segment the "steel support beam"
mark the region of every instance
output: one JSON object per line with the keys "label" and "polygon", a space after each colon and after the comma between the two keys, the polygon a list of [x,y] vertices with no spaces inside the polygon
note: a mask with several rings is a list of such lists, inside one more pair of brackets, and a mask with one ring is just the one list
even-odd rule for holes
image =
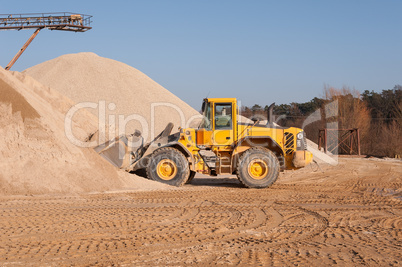
{"label": "steel support beam", "polygon": [[[360,144],[360,133],[358,128],[350,129],[330,129],[327,128],[323,129],[319,129],[318,147],[319,151],[322,147],[325,153],[330,152],[330,153],[345,154],[345,153],[350,155],[354,154],[361,155]],[[328,143],[328,140],[338,140],[334,143]]]}
{"label": "steel support beam", "polygon": [[5,70],[9,70],[14,64],[26,49],[36,36],[37,36],[39,32],[42,28],[39,28],[35,30],[35,31],[23,46],[14,57],[8,64],[5,68]]}

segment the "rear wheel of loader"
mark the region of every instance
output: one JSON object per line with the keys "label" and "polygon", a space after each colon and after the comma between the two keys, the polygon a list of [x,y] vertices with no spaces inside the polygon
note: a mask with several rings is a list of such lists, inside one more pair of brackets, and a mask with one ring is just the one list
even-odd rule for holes
{"label": "rear wheel of loader", "polygon": [[171,147],[163,148],[154,151],[149,160],[148,166],[146,170],[148,178],[160,182],[175,186],[180,186],[184,184],[187,180],[190,172],[188,162],[184,155],[176,149]]}
{"label": "rear wheel of loader", "polygon": [[279,175],[280,167],[279,162],[277,158],[273,152],[265,148],[259,147],[255,147],[249,149],[242,154],[237,165],[237,176],[240,181],[247,187],[252,188],[265,188],[273,184],[277,179]]}

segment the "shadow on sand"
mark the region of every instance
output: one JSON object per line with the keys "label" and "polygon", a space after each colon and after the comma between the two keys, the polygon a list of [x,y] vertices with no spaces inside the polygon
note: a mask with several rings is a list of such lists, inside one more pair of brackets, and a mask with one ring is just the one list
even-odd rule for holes
{"label": "shadow on sand", "polygon": [[[186,184],[185,187],[198,186],[224,187],[236,188],[240,188],[244,187],[240,182],[235,175],[227,175],[211,176],[200,174],[196,174],[195,178],[192,180],[190,184]],[[148,179],[146,175],[146,173],[145,169],[140,169],[130,173]]]}

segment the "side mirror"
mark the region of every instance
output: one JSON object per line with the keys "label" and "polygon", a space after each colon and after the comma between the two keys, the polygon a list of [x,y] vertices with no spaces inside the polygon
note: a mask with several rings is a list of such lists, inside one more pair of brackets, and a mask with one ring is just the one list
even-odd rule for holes
{"label": "side mirror", "polygon": [[202,113],[204,113],[206,106],[207,102],[208,103],[206,99],[205,98],[202,104],[202,108],[201,109]]}

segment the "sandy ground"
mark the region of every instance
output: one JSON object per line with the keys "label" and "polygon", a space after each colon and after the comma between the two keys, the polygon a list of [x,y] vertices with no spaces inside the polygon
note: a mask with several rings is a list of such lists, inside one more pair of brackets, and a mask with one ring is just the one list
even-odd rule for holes
{"label": "sandy ground", "polygon": [[257,190],[243,188],[234,177],[205,178],[197,176],[191,185],[159,191],[118,191],[99,194],[85,194],[70,196],[0,196],[0,265],[169,265],[182,266],[190,264],[259,265],[287,266],[292,265],[382,265],[400,266],[402,262],[402,162],[395,160],[341,158],[337,166],[321,166],[323,173],[316,165],[297,171],[284,172],[276,184],[267,189]]}

